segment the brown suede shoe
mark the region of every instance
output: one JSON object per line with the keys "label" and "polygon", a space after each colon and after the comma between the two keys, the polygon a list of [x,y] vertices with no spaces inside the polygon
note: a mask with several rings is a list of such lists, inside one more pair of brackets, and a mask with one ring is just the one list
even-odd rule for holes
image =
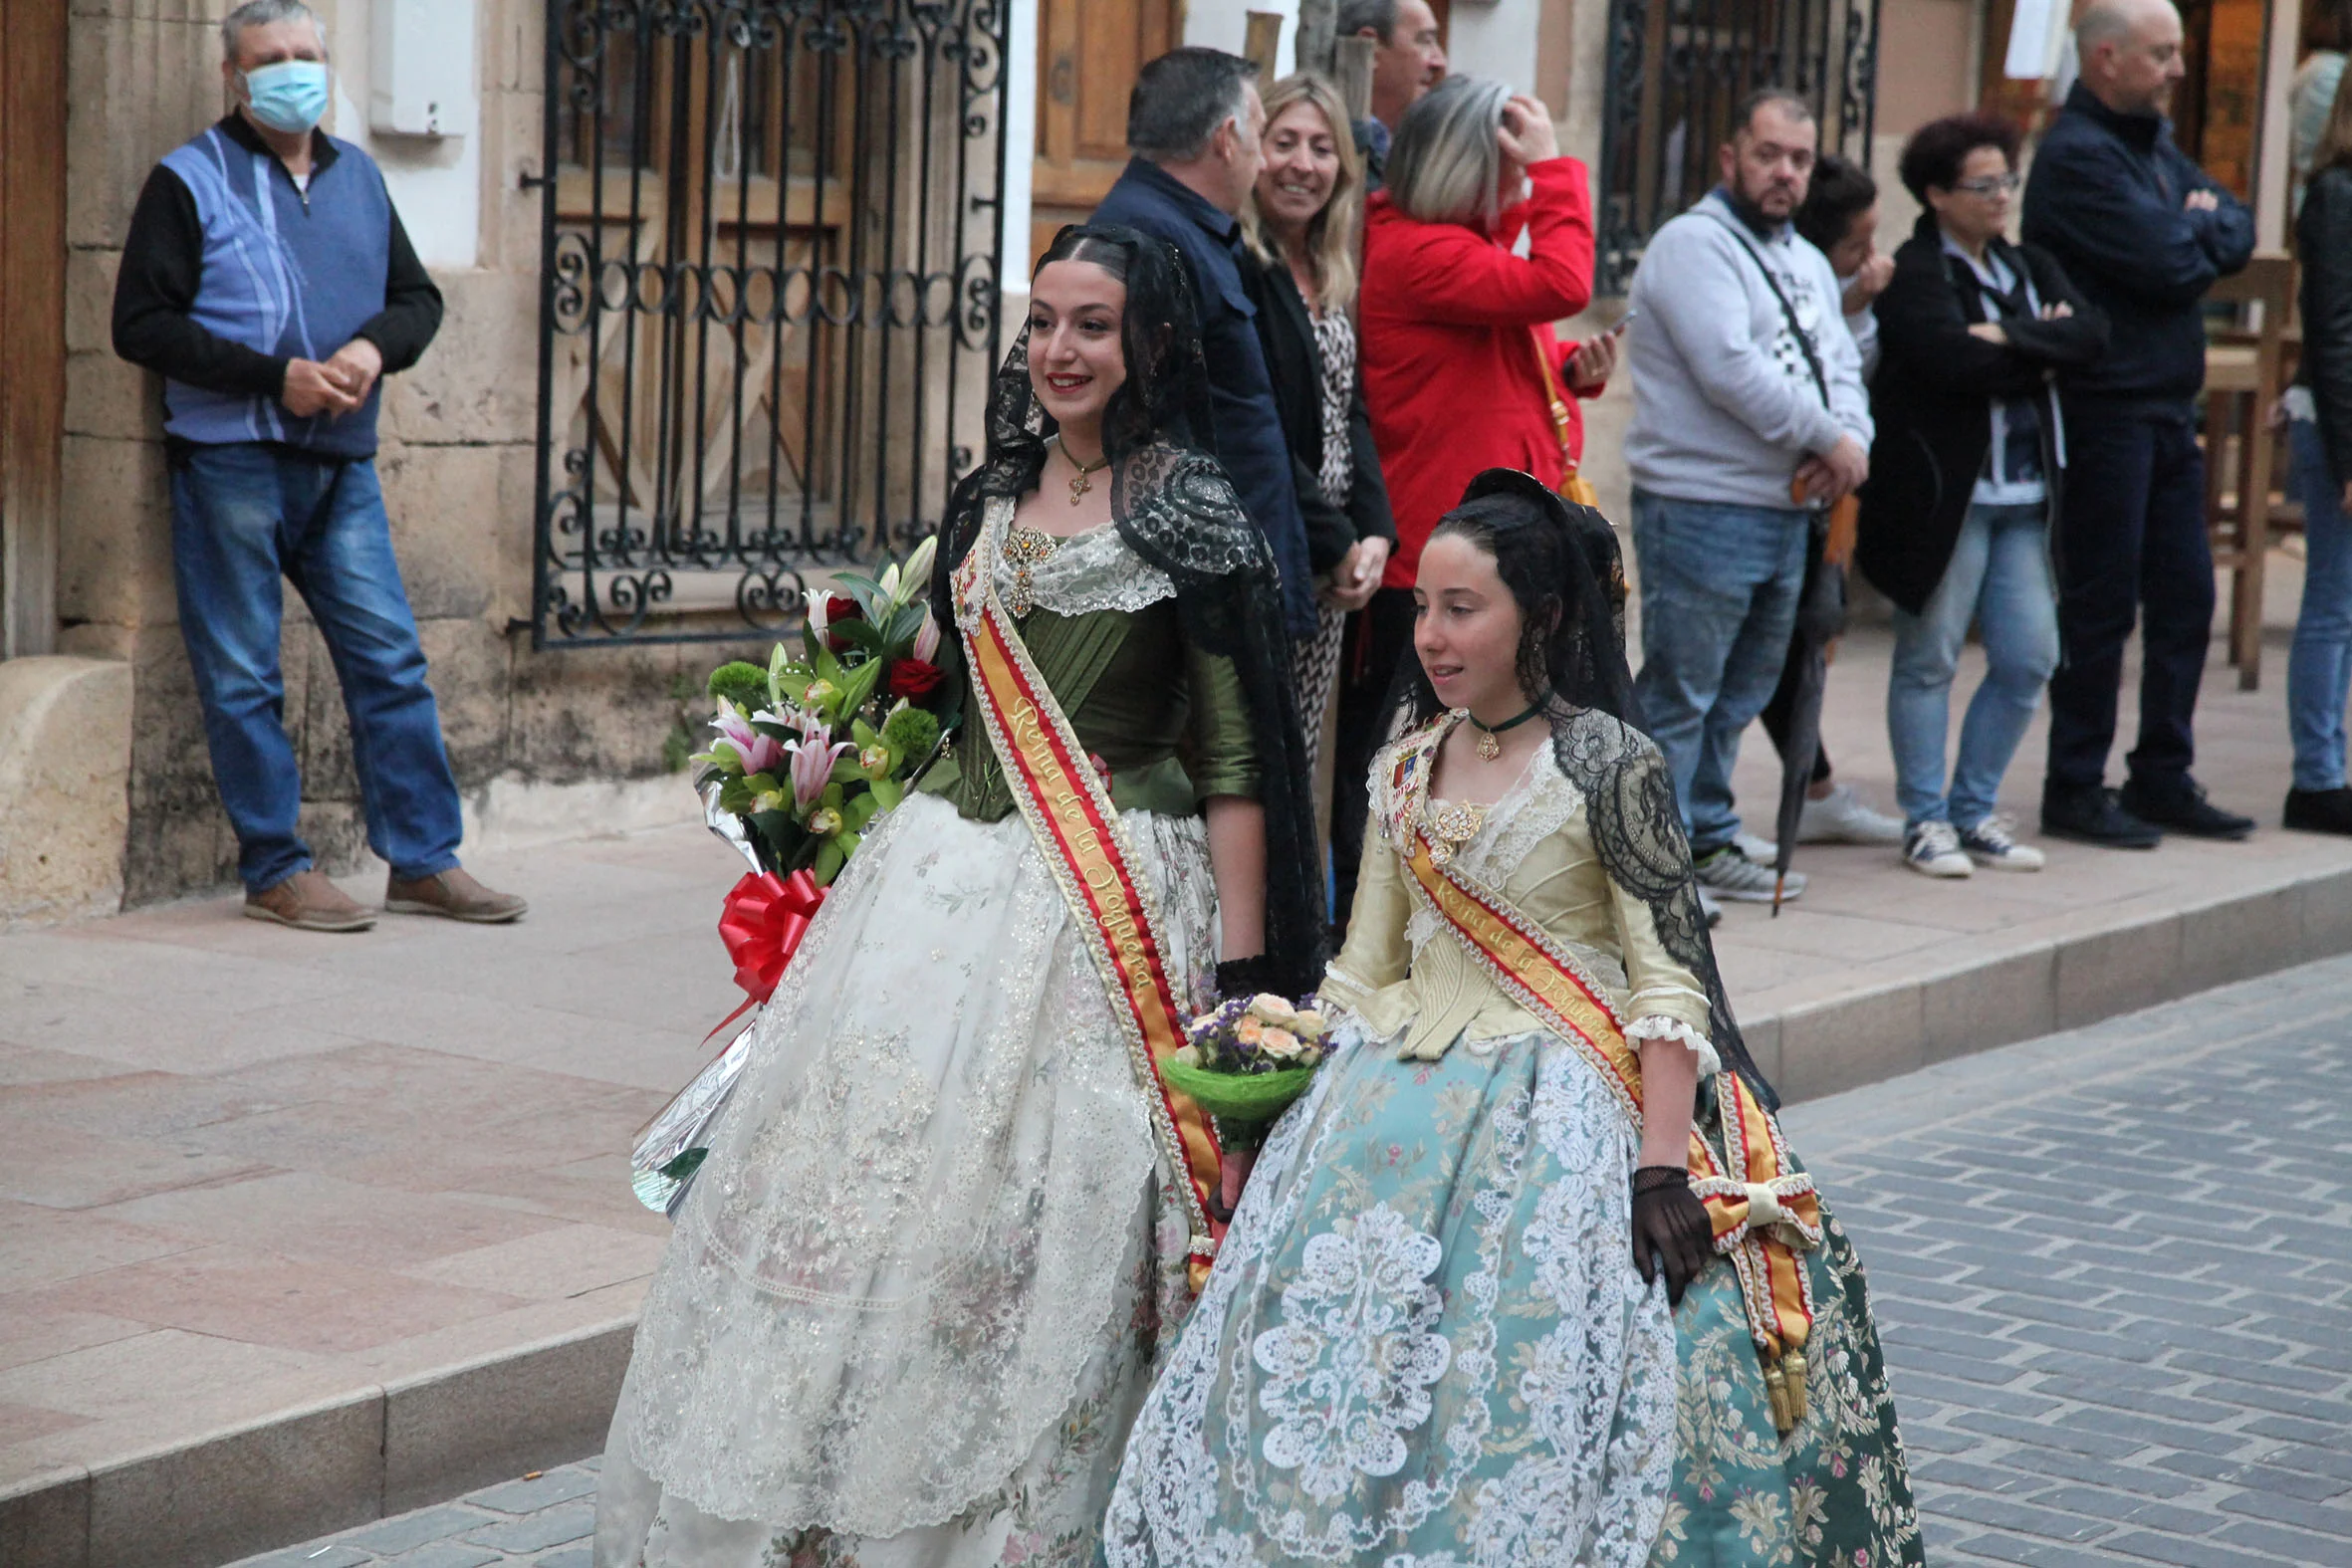
{"label": "brown suede shoe", "polygon": [[496,924],[517,921],[528,911],[527,900],[517,895],[499,893],[486,888],[463,869],[456,868],[432,877],[409,881],[395,876],[388,879],[384,908],[389,912],[440,916],[473,923]]}
{"label": "brown suede shoe", "polygon": [[274,922],[298,929],[323,932],[355,932],[370,929],[377,916],[343,893],[326,875],[314,869],[306,869],[267,889],[248,893],[243,912],[249,918]]}

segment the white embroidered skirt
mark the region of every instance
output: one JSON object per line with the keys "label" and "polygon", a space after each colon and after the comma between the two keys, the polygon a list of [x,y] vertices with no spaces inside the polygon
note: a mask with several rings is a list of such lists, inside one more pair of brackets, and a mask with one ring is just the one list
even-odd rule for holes
{"label": "white embroidered skirt", "polygon": [[[726,1108],[647,1299],[605,1457],[594,1555],[599,1568],[796,1568],[800,1564],[1089,1562],[1123,1436],[1148,1379],[1160,1325],[1184,1308],[1184,1234],[1110,1002],[1024,821],[967,821],[943,800],[917,795],[883,821],[833,888],[759,1024],[753,1057]],[[1202,822],[1130,811],[1122,819],[1159,906],[1171,971],[1196,989],[1214,966],[1214,898]]]}

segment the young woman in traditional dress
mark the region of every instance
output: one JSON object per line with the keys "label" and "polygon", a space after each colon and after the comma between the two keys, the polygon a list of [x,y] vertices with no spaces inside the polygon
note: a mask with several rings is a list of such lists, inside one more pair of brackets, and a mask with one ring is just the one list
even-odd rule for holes
{"label": "young woman in traditional dress", "polygon": [[1266,1145],[1212,1275],[1133,1431],[1104,1534],[1113,1567],[1353,1562],[1411,1568],[1499,1565],[1892,1565],[1922,1561],[1918,1525],[1859,1264],[1772,1123],[1773,1096],[1744,1048],[1721,990],[1666,770],[1634,723],[1622,633],[1623,576],[1608,524],[1523,473],[1490,469],[1436,527],[1419,560],[1409,729],[1375,761],[1367,853],[1346,944],[1320,989],[1340,1043]]}
{"label": "young woman in traditional dress", "polygon": [[1174,251],[1127,229],[1065,229],[1036,271],[1028,329],[997,379],[986,463],[956,489],[943,530],[932,612],[962,640],[965,719],[951,758],[870,835],[830,892],[773,999],[647,1298],[600,1478],[598,1568],[728,1568],[1091,1563],[1121,1442],[1150,1377],[1158,1334],[1189,1302],[1222,1227],[1217,1147],[1204,1119],[1161,1091],[1155,1062],[1182,1042],[1182,1020],[1217,989],[1304,991],[1318,970],[1325,921],[1274,560],[1218,467],[1194,445],[1210,428],[1190,289]]}

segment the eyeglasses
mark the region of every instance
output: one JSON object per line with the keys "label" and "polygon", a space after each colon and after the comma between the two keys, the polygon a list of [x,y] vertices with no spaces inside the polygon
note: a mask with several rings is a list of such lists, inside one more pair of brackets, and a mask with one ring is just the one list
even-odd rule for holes
{"label": "eyeglasses", "polygon": [[2021,177],[2013,172],[1998,176],[1992,176],[1961,182],[1955,186],[1956,190],[1982,197],[1989,197],[2015,193],[2021,185]]}

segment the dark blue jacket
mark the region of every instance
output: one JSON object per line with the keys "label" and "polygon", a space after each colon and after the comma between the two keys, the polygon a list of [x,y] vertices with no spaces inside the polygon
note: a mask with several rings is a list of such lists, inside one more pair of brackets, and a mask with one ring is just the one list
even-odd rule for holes
{"label": "dark blue jacket", "polygon": [[1298,640],[1313,636],[1317,623],[1305,534],[1293,479],[1293,463],[1255,321],[1256,310],[1243,279],[1244,258],[1239,222],[1147,160],[1134,158],[1093,214],[1093,222],[1126,225],[1172,244],[1183,257],[1193,281],[1211,386],[1217,458],[1233,482],[1240,499],[1269,540],[1281,573],[1289,630]]}
{"label": "dark blue jacket", "polygon": [[[2099,361],[2066,377],[2062,387],[2071,396],[2184,404],[2194,398],[2204,383],[2206,340],[2200,302],[2217,279],[2243,269],[2254,247],[2251,214],[2177,148],[2168,122],[2158,116],[2118,114],[2077,83],[2035,153],[2023,204],[2023,239],[2050,252],[2084,296],[2111,322],[2110,347]],[[2209,213],[2185,210],[2185,197],[2199,189],[2215,192],[2220,206]]]}

